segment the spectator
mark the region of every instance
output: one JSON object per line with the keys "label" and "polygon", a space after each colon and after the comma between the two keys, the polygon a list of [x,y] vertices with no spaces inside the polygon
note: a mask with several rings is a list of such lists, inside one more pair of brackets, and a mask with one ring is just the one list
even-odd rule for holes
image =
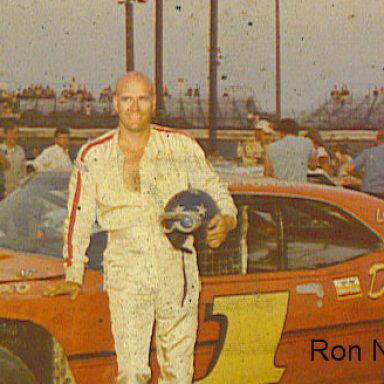
{"label": "spectator", "polygon": [[263,164],[264,162],[266,150],[269,145],[272,141],[274,131],[271,123],[265,120],[259,120],[256,124],[254,134],[251,138],[244,143],[242,149],[242,161],[244,165],[252,165]]}
{"label": "spectator", "polygon": [[344,84],[341,89],[340,92],[340,96],[341,104],[344,104],[347,100],[350,94],[348,87]]}
{"label": "spectator", "polygon": [[85,107],[85,114],[87,117],[91,117],[92,111],[91,107],[89,103],[87,103]]}
{"label": "spectator", "polygon": [[334,85],[334,86],[330,93],[331,99],[336,102],[339,102],[340,100],[340,92],[337,86],[338,85]]}
{"label": "spectator", "polygon": [[332,176],[333,172],[331,162],[331,158],[324,146],[323,141],[320,134],[318,130],[314,128],[310,128],[306,134],[306,135],[311,141],[316,152],[316,167],[324,170],[328,175]]}
{"label": "spectator", "polygon": [[346,169],[349,163],[352,159],[348,152],[346,145],[342,144],[334,143],[331,147],[331,158],[332,156],[331,162],[333,170],[335,176],[344,176],[347,174]]}
{"label": "spectator", "polygon": [[113,96],[111,87],[110,85],[107,87],[105,87],[101,90],[99,98],[99,101],[104,102],[111,102],[112,100],[112,96]]}
{"label": "spectator", "polygon": [[171,96],[170,92],[167,85],[165,85],[163,89],[163,95],[166,97],[170,98]]}
{"label": "spectator", "polygon": [[347,172],[352,174],[362,170],[363,173],[361,191],[362,191],[380,198],[384,200],[384,166],[383,168],[384,160],[384,129],[377,132],[376,138],[377,146],[365,150],[358,156],[350,162],[346,169]]}
{"label": "spectator", "polygon": [[20,146],[16,144],[17,140],[18,130],[18,126],[9,126],[4,128],[4,132],[5,138],[4,142],[0,146],[0,152],[6,159],[8,164],[3,171],[4,195],[6,196],[13,192],[20,184],[21,180],[26,177],[26,159],[24,149]]}
{"label": "spectator", "polygon": [[69,129],[65,128],[56,128],[54,135],[54,144],[47,148],[42,151],[33,162],[33,166],[36,172],[63,169],[72,169],[72,163],[70,158],[68,149],[70,140],[70,134]]}
{"label": "spectator", "polygon": [[307,181],[307,168],[316,169],[316,154],[311,142],[308,138],[297,136],[300,128],[296,121],[291,119],[286,118],[281,120],[278,126],[278,130],[282,136],[281,139],[271,144],[267,150],[264,166],[264,176],[273,177],[295,181]]}

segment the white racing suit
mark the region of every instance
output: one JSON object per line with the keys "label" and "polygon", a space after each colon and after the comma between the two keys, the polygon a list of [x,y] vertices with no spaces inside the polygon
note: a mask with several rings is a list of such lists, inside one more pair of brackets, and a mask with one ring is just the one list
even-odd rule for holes
{"label": "white racing suit", "polygon": [[85,254],[89,241],[91,228],[96,218],[101,227],[108,232],[108,244],[104,254],[104,283],[109,297],[112,325],[121,383],[147,383],[151,375],[148,359],[153,324],[156,323],[156,350],[161,372],[159,383],[191,383],[193,371],[193,352],[196,336],[198,299],[200,287],[197,263],[192,236],[188,237],[184,245],[192,253],[185,255],[183,263],[182,252],[174,249],[162,230],[158,219],[169,199],[177,193],[190,187],[204,190],[214,198],[222,214],[228,214],[236,218],[237,211],[225,184],[221,183],[197,143],[183,132],[152,126],[150,137],[140,162],[141,193],[133,192],[125,186],[123,179],[124,156],[118,145],[118,129],[108,133],[96,140],[83,146],[79,153],[75,168],[71,177],[69,189],[69,212],[65,224],[65,243],[64,252],[67,280],[82,284],[84,264],[87,260]]}

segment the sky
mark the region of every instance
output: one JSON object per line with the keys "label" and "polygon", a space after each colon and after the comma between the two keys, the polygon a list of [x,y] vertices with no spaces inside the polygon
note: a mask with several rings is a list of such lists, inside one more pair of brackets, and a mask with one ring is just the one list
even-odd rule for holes
{"label": "sky", "polygon": [[[38,84],[49,84],[59,89],[75,75],[79,84],[85,83],[96,92],[103,86],[113,84],[125,70],[125,26],[124,7],[113,0],[0,0],[0,83],[12,89],[19,85]],[[286,116],[314,108],[326,98],[333,85],[347,84],[354,94],[369,92],[376,85],[384,85],[384,52],[382,39],[384,34],[384,4],[382,0],[280,0],[282,101],[282,112]],[[275,0],[219,0],[219,53],[218,82],[220,94],[226,88],[237,97],[253,95],[262,109],[273,113],[275,106]],[[185,88],[199,86],[202,94],[208,94],[209,0],[164,0],[164,82],[173,93],[180,92],[178,79],[184,79]],[[134,4],[135,32],[135,68],[154,79],[154,24],[155,0],[148,0],[147,4]]]}

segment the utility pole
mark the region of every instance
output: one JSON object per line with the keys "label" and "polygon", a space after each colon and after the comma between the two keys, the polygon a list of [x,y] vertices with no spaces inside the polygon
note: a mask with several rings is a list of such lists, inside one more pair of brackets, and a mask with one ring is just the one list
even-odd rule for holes
{"label": "utility pole", "polygon": [[155,76],[156,110],[156,116],[157,118],[161,117],[164,111],[164,103],[163,90],[164,86],[163,81],[163,0],[156,0],[155,32]]}
{"label": "utility pole", "polygon": [[123,4],[125,7],[125,25],[126,47],[126,72],[134,70],[134,23],[133,6],[133,2],[145,3],[147,0],[117,0],[117,4]]}
{"label": "utility pole", "polygon": [[210,155],[217,155],[217,142],[216,138],[217,130],[218,93],[217,82],[218,38],[218,0],[211,0],[210,5],[210,37],[209,60],[209,149]]}
{"label": "utility pole", "polygon": [[275,37],[276,49],[276,105],[276,120],[279,121],[281,120],[281,71],[280,48],[280,11],[279,0],[275,0],[275,33],[276,39]]}

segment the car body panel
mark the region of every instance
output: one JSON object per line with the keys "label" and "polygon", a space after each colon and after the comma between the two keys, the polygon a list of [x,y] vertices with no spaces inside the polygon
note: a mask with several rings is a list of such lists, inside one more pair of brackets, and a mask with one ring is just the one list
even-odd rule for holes
{"label": "car body panel", "polygon": [[[37,260],[35,255],[33,259],[29,254],[13,254],[15,253],[0,250],[0,282],[19,282],[23,281],[47,279],[64,276],[64,267],[62,263],[57,263],[57,260],[50,259],[46,257],[41,257]],[[39,268],[36,268],[37,264]]]}
{"label": "car body panel", "polygon": [[[309,201],[315,204],[325,204],[356,223],[362,231],[367,230],[378,245],[371,251],[358,253],[347,260],[316,268],[298,268],[202,277],[202,288],[199,301],[199,325],[195,356],[195,382],[204,384],[217,383],[375,383],[384,378],[384,250],[382,246],[384,235],[384,201],[360,193],[339,188],[277,181],[272,179],[263,179],[254,184],[231,184],[230,188],[241,210],[244,206],[261,199],[295,202]],[[87,269],[84,280],[83,293],[75,300],[65,297],[44,297],[43,292],[47,286],[63,279],[62,261],[45,256],[17,253],[5,250],[0,252],[0,319],[29,322],[45,329],[61,347],[78,384],[93,383],[96,376],[99,383],[111,383],[117,372],[116,361],[111,331],[107,296],[102,287],[103,281],[102,272]],[[153,342],[150,358],[154,384],[160,374],[156,359],[156,347]],[[328,343],[328,347],[323,354],[311,351],[313,341],[318,349]]]}

